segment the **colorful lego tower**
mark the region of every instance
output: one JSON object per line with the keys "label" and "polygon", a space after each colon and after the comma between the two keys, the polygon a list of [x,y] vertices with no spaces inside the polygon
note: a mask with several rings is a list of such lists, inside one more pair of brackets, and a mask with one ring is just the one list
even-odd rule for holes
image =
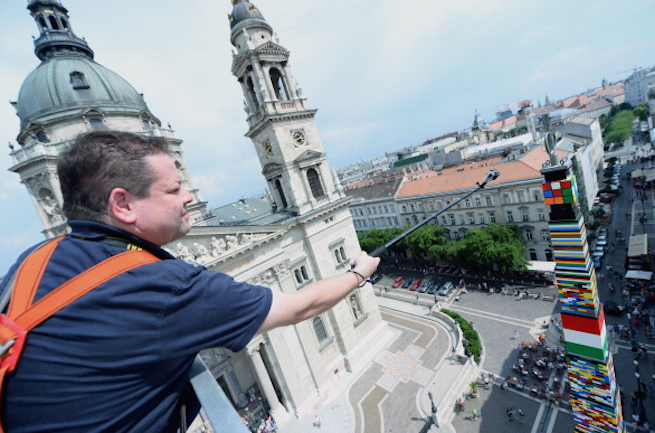
{"label": "colorful lego tower", "polygon": [[561,316],[567,355],[568,374],[571,387],[570,398],[575,425],[575,432],[623,432],[623,423],[619,392],[614,371],[612,354],[609,349],[607,332],[602,306],[599,302],[595,270],[589,254],[584,220],[579,211],[575,177],[571,174],[566,161],[558,162],[555,152],[555,137],[551,130],[548,115],[543,117],[546,134],[546,146],[551,161],[545,164],[541,172],[544,176],[543,189],[545,204],[550,205],[550,220],[549,227],[556,265],[555,269],[561,307]]}

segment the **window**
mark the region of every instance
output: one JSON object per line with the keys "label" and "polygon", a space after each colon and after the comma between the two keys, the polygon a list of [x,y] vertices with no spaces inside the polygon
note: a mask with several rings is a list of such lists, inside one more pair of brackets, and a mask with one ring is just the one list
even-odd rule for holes
{"label": "window", "polygon": [[530,260],[534,260],[533,261],[537,260],[537,255],[535,250],[534,249],[530,249],[529,252],[530,256]]}
{"label": "window", "polygon": [[514,220],[512,211],[507,211],[506,213],[506,217],[508,222],[513,222]]}
{"label": "window", "polygon": [[435,209],[434,210],[434,205],[433,203],[429,203],[429,211],[433,212]]}
{"label": "window", "polygon": [[93,129],[101,128],[103,126],[103,122],[101,118],[90,118],[89,121],[90,124]]}
{"label": "window", "polygon": [[529,221],[529,217],[528,210],[526,209],[522,209],[521,211],[521,215],[522,221]]}
{"label": "window", "polygon": [[496,221],[495,213],[494,212],[490,212],[489,215],[490,222],[495,223]]}
{"label": "window", "polygon": [[545,241],[549,241],[550,240],[549,231],[545,230],[542,230],[541,233],[541,239]]}
{"label": "window", "polygon": [[275,189],[277,192],[281,201],[282,207],[283,208],[287,208],[288,204],[279,178],[275,180]]}
{"label": "window", "polygon": [[401,208],[402,212],[405,213],[407,212],[407,207],[406,205],[402,205]]}
{"label": "window", "polygon": [[325,195],[323,188],[321,184],[319,176],[317,172],[314,168],[307,169],[307,179],[314,198],[319,198]]}
{"label": "window", "polygon": [[475,197],[474,199],[475,207],[481,207],[482,205],[481,206],[481,201],[479,197]]}
{"label": "window", "polygon": [[453,231],[452,238],[454,239],[458,239],[459,237],[459,233],[457,231]]}
{"label": "window", "polygon": [[443,225],[446,225],[447,224],[447,220],[446,216],[441,216],[441,220]]}
{"label": "window", "polygon": [[323,320],[320,316],[318,316],[314,318],[313,317],[312,322],[313,328],[318,340],[321,345],[328,341],[328,336],[324,325]]}
{"label": "window", "polygon": [[533,240],[532,231],[530,230],[526,230],[525,233],[526,240],[531,241]]}
{"label": "window", "polygon": [[484,224],[486,223],[484,214],[479,214],[479,224]]}
{"label": "window", "polygon": [[485,196],[485,201],[487,206],[493,206],[493,201],[491,196]]}
{"label": "window", "polygon": [[502,199],[502,203],[505,204],[510,204],[511,202],[509,194],[503,194]]}
{"label": "window", "polygon": [[466,208],[470,208],[471,207],[471,203],[470,199],[466,198],[468,199],[465,199],[465,206]]}
{"label": "window", "polygon": [[86,81],[83,73],[78,71],[74,71],[70,73],[70,82],[72,85],[73,89],[78,90],[83,89],[87,89],[90,87]]}
{"label": "window", "polygon": [[537,190],[533,190],[533,197],[534,201],[543,201],[543,197],[541,191]]}
{"label": "window", "polygon": [[450,223],[451,225],[455,225],[456,223],[455,217],[452,213],[450,216],[449,214]]}
{"label": "window", "polygon": [[41,130],[40,130],[36,132],[36,137],[39,142],[46,143],[49,141],[45,132]]}
{"label": "window", "polygon": [[520,202],[524,202],[525,200],[525,193],[522,191],[518,191],[518,201]]}
{"label": "window", "polygon": [[333,250],[333,254],[335,258],[337,266],[338,265],[340,265],[349,261],[345,253],[345,250],[342,244],[338,246],[332,246]]}
{"label": "window", "polygon": [[311,280],[310,279],[308,275],[306,267],[302,265],[294,270],[294,275],[297,283],[300,284],[304,284]]}
{"label": "window", "polygon": [[289,100],[288,93],[286,89],[284,80],[282,75],[277,68],[270,68],[270,75],[271,83],[273,86],[276,98],[281,101],[285,101]]}
{"label": "window", "polygon": [[468,223],[470,224],[474,224],[475,222],[474,214],[470,213],[472,214],[467,214],[468,219]]}
{"label": "window", "polygon": [[460,225],[464,225],[465,224],[465,220],[463,215],[459,215],[459,223]]}

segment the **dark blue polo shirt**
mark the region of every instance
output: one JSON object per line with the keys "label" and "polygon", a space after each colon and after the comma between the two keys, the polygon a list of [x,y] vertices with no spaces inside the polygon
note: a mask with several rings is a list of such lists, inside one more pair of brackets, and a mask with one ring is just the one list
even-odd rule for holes
{"label": "dark blue polo shirt", "polygon": [[[17,369],[7,377],[2,399],[2,423],[8,433],[39,432],[175,432],[177,420],[174,411],[180,393],[187,380],[186,374],[195,356],[201,349],[223,347],[236,351],[243,349],[267,316],[272,300],[271,289],[239,282],[224,274],[207,270],[202,266],[175,259],[162,249],[115,228],[91,221],[69,221],[73,233],[60,242],[51,258],[36,296],[37,300],[67,280],[103,260],[124,250],[100,241],[103,237],[120,238],[144,248],[164,260],[140,267],[118,276],[77,300],[31,331]],[[15,264],[0,285],[1,290],[17,267]]]}

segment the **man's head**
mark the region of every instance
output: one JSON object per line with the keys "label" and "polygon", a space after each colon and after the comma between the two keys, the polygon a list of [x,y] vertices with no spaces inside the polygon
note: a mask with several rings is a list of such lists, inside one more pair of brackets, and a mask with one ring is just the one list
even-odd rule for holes
{"label": "man's head", "polygon": [[127,132],[103,130],[83,134],[77,137],[71,147],[60,155],[58,163],[58,173],[64,200],[63,210],[68,219],[83,219],[103,222],[128,231],[158,245],[163,245],[186,234],[190,228],[185,207],[193,198],[181,185],[181,179],[173,161],[168,155],[168,146],[166,140],[160,137],[147,137]]}

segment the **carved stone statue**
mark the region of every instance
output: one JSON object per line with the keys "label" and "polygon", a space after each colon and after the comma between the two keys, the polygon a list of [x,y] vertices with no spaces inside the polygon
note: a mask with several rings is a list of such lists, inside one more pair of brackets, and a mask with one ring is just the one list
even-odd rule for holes
{"label": "carved stone statue", "polygon": [[212,258],[210,254],[208,249],[203,245],[199,244],[197,242],[193,244],[194,248],[194,253],[198,263],[205,264],[212,260]]}
{"label": "carved stone statue", "polygon": [[239,243],[241,245],[248,245],[252,243],[251,235],[246,233],[244,233],[243,235],[242,233]]}
{"label": "carved stone statue", "polygon": [[177,247],[177,255],[179,259],[192,262],[195,261],[195,258],[190,249],[190,248],[184,245],[180,242],[178,242]]}
{"label": "carved stone statue", "polygon": [[211,252],[212,256],[217,257],[221,256],[223,254],[227,251],[227,245],[224,239],[220,238],[212,237],[210,243]]}
{"label": "carved stone statue", "polygon": [[42,198],[42,207],[47,215],[48,217],[49,223],[56,223],[62,221],[63,219],[59,205],[53,195],[50,192]]}
{"label": "carved stone statue", "polygon": [[227,249],[230,250],[234,249],[238,244],[237,240],[237,236],[232,235],[228,235],[226,236],[227,244]]}

